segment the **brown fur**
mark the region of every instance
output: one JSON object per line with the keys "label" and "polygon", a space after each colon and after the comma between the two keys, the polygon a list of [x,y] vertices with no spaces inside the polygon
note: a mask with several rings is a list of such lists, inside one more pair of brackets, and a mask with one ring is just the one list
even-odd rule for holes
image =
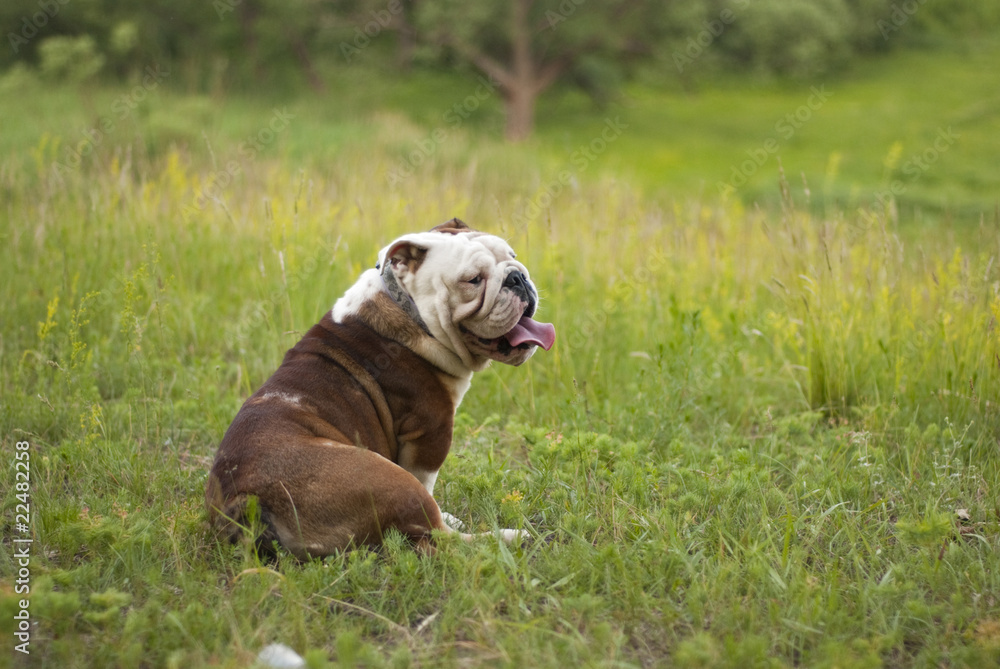
{"label": "brown fur", "polygon": [[[222,440],[207,484],[206,499],[212,523],[225,535],[235,540],[248,521],[245,513],[249,496],[256,496],[265,528],[264,541],[278,540],[297,557],[322,556],[351,546],[379,544],[388,528],[396,528],[420,547],[428,547],[432,530],[447,530],[434,499],[415,477],[397,464],[401,442],[416,450],[413,465],[428,471],[438,471],[451,445],[454,402],[432,365],[407,348],[408,338],[420,336],[419,328],[385,295],[365,305],[358,315],[336,324],[329,313],[287,352],[281,366],[244,404]],[[391,331],[399,341],[385,337]]]}

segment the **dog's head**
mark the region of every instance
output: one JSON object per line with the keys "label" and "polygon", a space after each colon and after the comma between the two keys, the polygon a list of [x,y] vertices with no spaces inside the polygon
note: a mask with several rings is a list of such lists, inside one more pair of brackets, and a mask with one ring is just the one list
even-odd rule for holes
{"label": "dog's head", "polygon": [[556,340],[554,326],[531,319],[538,307],[538,292],[531,280],[527,268],[516,259],[516,255],[509,245],[499,237],[472,230],[456,218],[428,232],[405,235],[382,250],[379,257],[379,273],[390,295],[433,337],[459,357],[472,370],[483,369],[490,359],[513,365],[521,365],[541,346],[548,351]]}

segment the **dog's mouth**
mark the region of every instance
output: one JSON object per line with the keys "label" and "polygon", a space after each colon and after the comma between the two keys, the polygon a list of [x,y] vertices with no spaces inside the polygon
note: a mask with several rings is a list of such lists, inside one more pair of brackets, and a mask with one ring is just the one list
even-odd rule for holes
{"label": "dog's mouth", "polygon": [[538,322],[527,316],[523,316],[507,334],[499,338],[513,348],[525,346],[540,346],[546,351],[551,349],[555,341],[555,329],[552,324]]}
{"label": "dog's mouth", "polygon": [[463,327],[460,330],[472,341],[478,344],[477,351],[489,357],[501,360],[511,356],[516,352],[527,352],[539,346],[546,350],[550,350],[555,342],[555,329],[552,324],[539,322],[527,316],[523,316],[512,329],[503,335],[493,338],[481,337]]}

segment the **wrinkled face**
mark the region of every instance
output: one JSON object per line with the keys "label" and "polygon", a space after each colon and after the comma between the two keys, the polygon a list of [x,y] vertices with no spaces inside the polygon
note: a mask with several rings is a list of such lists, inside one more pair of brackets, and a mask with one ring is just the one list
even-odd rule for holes
{"label": "wrinkled face", "polygon": [[446,234],[434,232],[409,235],[396,241],[385,250],[383,260],[412,300],[432,335],[444,343],[475,369],[482,368],[488,359],[519,366],[532,355],[538,346],[551,349],[555,335],[552,325],[537,322],[532,319],[538,304],[538,293],[525,266],[517,261],[515,253],[505,241],[495,236],[477,232]]}

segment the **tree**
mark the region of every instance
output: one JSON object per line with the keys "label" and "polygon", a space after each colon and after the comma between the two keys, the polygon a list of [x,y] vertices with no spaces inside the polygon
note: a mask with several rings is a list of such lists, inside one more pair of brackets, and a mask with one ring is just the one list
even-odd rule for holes
{"label": "tree", "polygon": [[471,65],[492,79],[502,93],[506,117],[506,137],[514,141],[526,139],[533,130],[537,98],[560,80],[579,86],[591,94],[599,94],[620,77],[620,71],[635,57],[650,54],[660,34],[668,27],[666,7],[672,2],[641,2],[636,0],[456,0],[440,0],[419,4],[415,13],[419,38],[441,50],[443,56]]}
{"label": "tree", "polygon": [[416,0],[331,0],[330,8],[336,24],[335,28],[343,38],[339,42],[340,56],[349,63],[354,62],[370,44],[384,33],[392,33],[395,37],[394,67],[400,70],[408,70],[412,67],[417,46],[417,35],[413,20],[415,9],[420,3]]}
{"label": "tree", "polygon": [[237,32],[239,48],[232,43],[225,45],[234,60],[241,56],[247,60],[246,66],[252,71],[253,79],[280,78],[280,70],[290,62],[296,63],[301,74],[314,91],[324,91],[326,86],[315,62],[313,54],[320,39],[323,23],[328,13],[322,0],[213,0],[212,5],[215,9],[220,23],[228,27],[219,29],[230,33]]}

